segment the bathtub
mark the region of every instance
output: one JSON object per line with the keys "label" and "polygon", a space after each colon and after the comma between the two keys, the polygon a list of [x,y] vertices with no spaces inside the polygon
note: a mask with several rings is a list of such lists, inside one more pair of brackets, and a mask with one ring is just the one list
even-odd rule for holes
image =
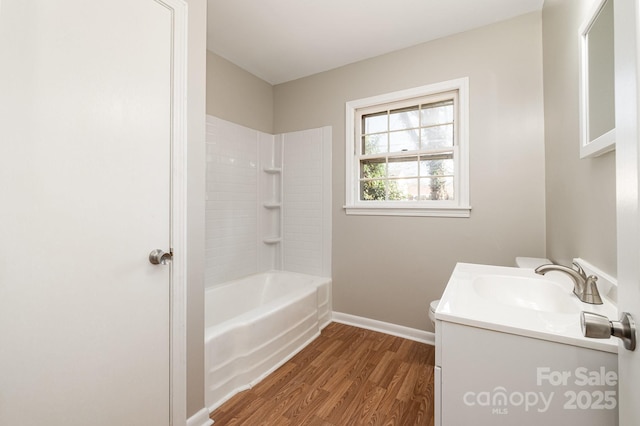
{"label": "bathtub", "polygon": [[276,369],[307,345],[320,334],[320,330],[331,321],[331,279],[283,271],[272,271],[247,277],[212,287],[205,291],[205,399],[208,409],[212,411],[238,392],[250,388]]}

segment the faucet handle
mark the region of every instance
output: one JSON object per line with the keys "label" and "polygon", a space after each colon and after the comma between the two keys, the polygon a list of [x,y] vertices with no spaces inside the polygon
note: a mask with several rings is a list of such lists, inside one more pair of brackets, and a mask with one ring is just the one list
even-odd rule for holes
{"label": "faucet handle", "polygon": [[582,300],[587,303],[597,305],[604,304],[597,288],[597,283],[598,277],[591,274],[587,279],[585,283],[585,287]]}
{"label": "faucet handle", "polygon": [[572,262],[572,263],[576,268],[576,270],[581,277],[585,280],[587,280],[587,277],[585,272],[583,268],[576,262]]}

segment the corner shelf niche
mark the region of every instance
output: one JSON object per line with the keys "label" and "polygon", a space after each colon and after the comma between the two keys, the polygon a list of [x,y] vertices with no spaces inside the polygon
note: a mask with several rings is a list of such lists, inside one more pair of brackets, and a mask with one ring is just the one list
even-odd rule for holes
{"label": "corner shelf niche", "polygon": [[266,173],[269,174],[281,174],[282,170],[281,168],[275,167],[266,167],[262,170]]}
{"label": "corner shelf niche", "polygon": [[263,239],[263,243],[268,245],[272,245],[277,244],[281,242],[281,238],[279,237],[268,237]]}
{"label": "corner shelf niche", "polygon": [[270,210],[274,209],[278,209],[281,208],[281,203],[279,202],[265,202],[263,205],[263,207]]}

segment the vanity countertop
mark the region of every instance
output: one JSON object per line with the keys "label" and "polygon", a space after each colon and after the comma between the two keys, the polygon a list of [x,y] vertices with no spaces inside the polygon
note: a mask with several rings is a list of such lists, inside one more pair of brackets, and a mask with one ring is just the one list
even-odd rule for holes
{"label": "vanity countertop", "polygon": [[439,320],[577,346],[608,352],[617,353],[618,347],[618,339],[591,339],[583,337],[580,324],[580,311],[587,311],[607,316],[611,320],[618,320],[617,306],[604,295],[602,305],[593,305],[582,302],[573,294],[573,282],[569,277],[559,273],[549,273],[543,277],[530,269],[461,263],[457,263],[435,313],[435,318]]}

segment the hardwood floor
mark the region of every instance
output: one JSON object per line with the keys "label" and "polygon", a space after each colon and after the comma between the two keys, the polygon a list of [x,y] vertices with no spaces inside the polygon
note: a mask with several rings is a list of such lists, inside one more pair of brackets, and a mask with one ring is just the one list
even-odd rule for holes
{"label": "hardwood floor", "polygon": [[289,361],[253,388],[238,394],[210,414],[216,426],[239,425],[300,426],[304,425],[331,426],[364,425],[406,426],[433,425],[433,368],[435,357],[434,347],[424,344],[380,333],[336,323],[330,323],[318,338]]}

